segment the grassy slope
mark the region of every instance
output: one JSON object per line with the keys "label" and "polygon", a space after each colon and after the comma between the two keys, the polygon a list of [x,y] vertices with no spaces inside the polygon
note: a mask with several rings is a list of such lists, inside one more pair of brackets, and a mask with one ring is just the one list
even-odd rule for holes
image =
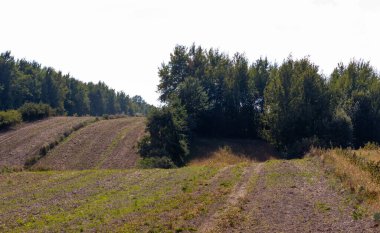
{"label": "grassy slope", "polygon": [[237,165],[224,169],[201,167],[188,167],[179,169],[167,170],[154,169],[150,170],[104,170],[37,172],[25,172],[4,174],[0,175],[0,231],[11,232],[36,231],[44,231],[51,232],[64,230],[69,231],[107,231],[111,230],[123,232],[150,231],[155,231],[159,232],[168,230],[195,229],[201,220],[215,202],[222,201],[240,178],[244,165]]}
{"label": "grassy slope", "polygon": [[317,161],[309,159],[287,161],[273,159],[264,163],[240,163],[223,167],[193,166],[170,170],[156,169],[139,170],[135,169],[123,170],[48,171],[44,172],[24,172],[0,174],[0,232],[95,232],[179,232],[183,231],[218,232],[308,232],[318,229],[325,232],[357,232],[364,229],[368,232],[374,232],[379,229],[373,228],[373,224],[361,209],[357,209],[349,195],[343,193],[326,177]]}
{"label": "grassy slope", "polygon": [[[254,141],[225,140],[221,141],[203,139],[198,143],[194,161],[190,162],[192,166],[169,170],[155,169],[103,170],[26,172],[6,173],[0,174],[0,232],[76,232],[80,231],[93,232],[179,232],[183,231],[216,232],[306,232],[311,230],[356,232],[363,229],[372,232],[376,230],[359,203],[351,197],[350,193],[342,192],[343,185],[332,178],[327,178],[320,163],[315,159],[307,159],[286,161],[278,160],[261,161],[275,157],[275,153],[265,143]],[[74,138],[81,139],[86,144],[91,138],[77,137],[86,129],[97,133],[98,123],[91,125],[95,130],[87,127],[73,134],[62,146],[72,145],[85,150]],[[118,151],[112,142],[127,139],[119,133],[128,131],[116,126],[117,132],[112,128],[109,132],[113,136],[103,149],[107,152],[109,147]],[[101,124],[114,124],[110,121],[105,121]],[[108,164],[103,160],[95,160],[104,164]],[[53,152],[59,151],[59,145]],[[121,120],[120,125],[126,123]],[[360,219],[353,222],[353,218]]]}
{"label": "grassy slope", "polygon": [[[367,210],[368,214],[372,214],[380,211],[380,185],[378,180],[371,174],[369,170],[364,169],[349,158],[349,155],[356,154],[358,158],[362,157],[370,161],[379,162],[377,158],[380,154],[374,150],[367,150],[363,149],[355,150],[349,150],[336,149],[332,150],[315,150],[310,154],[320,157],[324,164],[327,170],[337,176],[342,184],[341,190],[348,189],[351,193],[355,194],[358,204],[364,203],[364,206]],[[379,176],[378,171],[375,175]]]}

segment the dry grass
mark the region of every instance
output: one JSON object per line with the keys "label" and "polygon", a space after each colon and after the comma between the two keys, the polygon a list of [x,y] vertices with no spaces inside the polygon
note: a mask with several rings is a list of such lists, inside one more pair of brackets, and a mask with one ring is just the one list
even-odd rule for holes
{"label": "dry grass", "polygon": [[319,156],[328,169],[332,169],[335,174],[343,183],[345,187],[349,188],[350,191],[356,193],[359,202],[364,202],[368,207],[370,212],[376,212],[380,210],[380,186],[371,178],[371,174],[367,171],[362,170],[361,168],[354,164],[350,161],[343,155],[339,154],[338,150],[314,150],[311,154]]}
{"label": "dry grass", "polygon": [[244,140],[232,139],[207,139],[204,138],[195,140],[192,150],[192,159],[189,164],[191,166],[203,166],[222,167],[236,164],[244,162],[253,162],[251,161],[259,162],[266,161],[266,160],[278,158],[278,154],[276,150],[271,146],[267,143],[262,141],[245,139]]}
{"label": "dry grass", "polygon": [[358,151],[357,149],[357,154],[360,156],[364,157],[368,159],[376,162],[380,162],[380,150],[376,149],[369,150],[367,149],[359,149]]}

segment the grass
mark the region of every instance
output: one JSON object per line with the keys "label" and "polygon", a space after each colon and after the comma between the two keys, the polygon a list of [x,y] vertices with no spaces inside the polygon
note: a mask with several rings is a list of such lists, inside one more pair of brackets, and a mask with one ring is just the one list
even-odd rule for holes
{"label": "grass", "polygon": [[267,143],[259,140],[240,139],[214,139],[203,138],[195,140],[191,149],[191,153],[192,159],[189,164],[191,166],[202,166],[223,167],[240,163],[244,163],[256,161],[260,162],[269,160],[274,158],[278,158],[278,154],[274,148]]}
{"label": "grass", "polygon": [[372,173],[355,163],[347,153],[354,153],[360,156],[363,150],[356,151],[337,149],[333,150],[315,150],[310,154],[312,154],[320,158],[328,173],[332,173],[339,181],[339,183],[333,181],[332,185],[341,192],[348,192],[352,194],[349,202],[354,203],[355,209],[352,214],[354,219],[359,219],[363,217],[363,215],[374,213],[380,211],[380,186],[373,177]]}
{"label": "grass", "polygon": [[322,212],[323,213],[327,212],[331,210],[331,206],[330,208],[329,204],[321,202],[317,202],[314,204],[314,208],[319,212]]}
{"label": "grass", "polygon": [[[281,160],[270,160],[265,163],[264,170],[267,171],[265,177],[265,182],[266,186],[271,187],[277,186],[280,187],[295,186],[294,182],[296,177],[300,177],[304,179],[309,183],[310,183],[314,182],[316,178],[319,174],[313,172],[300,170],[289,171],[287,170],[280,170],[274,169],[280,165],[278,164],[284,162]],[[292,164],[303,163],[308,159],[296,159],[291,161],[294,163]]]}
{"label": "grass", "polygon": [[[224,175],[216,176],[220,169],[205,167],[189,167],[167,170],[162,169],[126,170],[101,170],[28,172],[6,173],[0,174],[0,232],[18,232],[41,231],[53,232],[60,231],[103,231],[136,232],[191,231],[197,228],[196,222],[208,213],[210,206],[224,199],[241,177],[242,167],[238,165],[222,171]],[[220,186],[221,183],[230,184],[226,186]]]}

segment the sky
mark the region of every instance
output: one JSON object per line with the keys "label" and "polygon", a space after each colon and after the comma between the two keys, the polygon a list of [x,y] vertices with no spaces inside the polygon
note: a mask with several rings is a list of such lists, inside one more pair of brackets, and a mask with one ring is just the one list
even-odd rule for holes
{"label": "sky", "polygon": [[295,58],[309,57],[327,77],[340,61],[346,64],[352,59],[363,59],[370,62],[374,67],[380,68],[380,0],[232,0],[228,1],[218,0],[60,0],[0,0],[0,52],[11,51],[15,58],[33,60],[71,75],[77,79],[87,82],[103,81],[112,88],[118,91],[123,91],[130,95],[141,95],[148,103],[159,105],[157,87],[159,82],[158,69],[163,62],[168,62],[171,53],[177,44],[189,46],[194,43],[205,48],[216,48],[231,55],[237,52],[244,53],[252,63],[260,57],[267,57],[270,61],[280,63],[291,54]]}

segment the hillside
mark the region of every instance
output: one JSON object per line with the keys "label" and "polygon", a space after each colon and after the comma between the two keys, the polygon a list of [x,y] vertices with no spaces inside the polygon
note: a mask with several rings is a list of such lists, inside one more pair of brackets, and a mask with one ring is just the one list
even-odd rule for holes
{"label": "hillside", "polygon": [[61,143],[53,150],[35,164],[33,168],[44,168],[56,170],[67,170],[105,168],[130,168],[135,166],[139,157],[135,147],[139,138],[144,134],[145,122],[145,118],[139,117],[131,117],[127,118],[123,118],[98,121],[72,134],[68,139]]}
{"label": "hillside", "polygon": [[[252,162],[235,164],[223,167],[194,166],[168,170],[158,169],[137,170],[133,169],[125,170],[50,171],[46,172],[20,172],[0,175],[0,232],[57,232],[62,231],[111,232],[267,232],[376,232],[376,228],[372,220],[366,217],[362,210],[355,208],[355,203],[349,194],[340,192],[339,185],[334,178],[326,176],[319,162],[313,158],[300,160],[274,160],[258,163]],[[358,219],[353,221],[353,215]]]}
{"label": "hillside", "polygon": [[2,132],[0,134],[0,167],[16,167],[20,168],[24,166],[27,161],[38,155],[40,150],[43,146],[60,139],[62,137],[74,127],[94,119],[93,117],[56,117],[31,123],[27,123],[13,130]]}
{"label": "hillside", "polygon": [[[138,139],[144,134],[145,118],[131,117],[96,121],[92,118],[57,117],[33,123],[25,124],[14,130],[1,133],[1,149],[14,157],[2,156],[1,163],[21,166],[43,145],[61,136],[62,132],[79,123],[89,121],[90,123],[70,134],[32,166],[32,170],[52,169],[49,171],[0,172],[0,232],[187,232],[379,232],[378,224],[371,219],[378,207],[378,187],[369,170],[359,163],[362,156],[369,156],[374,162],[377,149],[352,151],[348,150],[312,151],[312,157],[282,161],[274,148],[264,141],[256,140],[199,138],[194,141],[192,149],[192,159],[186,167],[175,169],[134,169],[138,158],[135,146]],[[15,163],[10,163],[12,157]]]}

